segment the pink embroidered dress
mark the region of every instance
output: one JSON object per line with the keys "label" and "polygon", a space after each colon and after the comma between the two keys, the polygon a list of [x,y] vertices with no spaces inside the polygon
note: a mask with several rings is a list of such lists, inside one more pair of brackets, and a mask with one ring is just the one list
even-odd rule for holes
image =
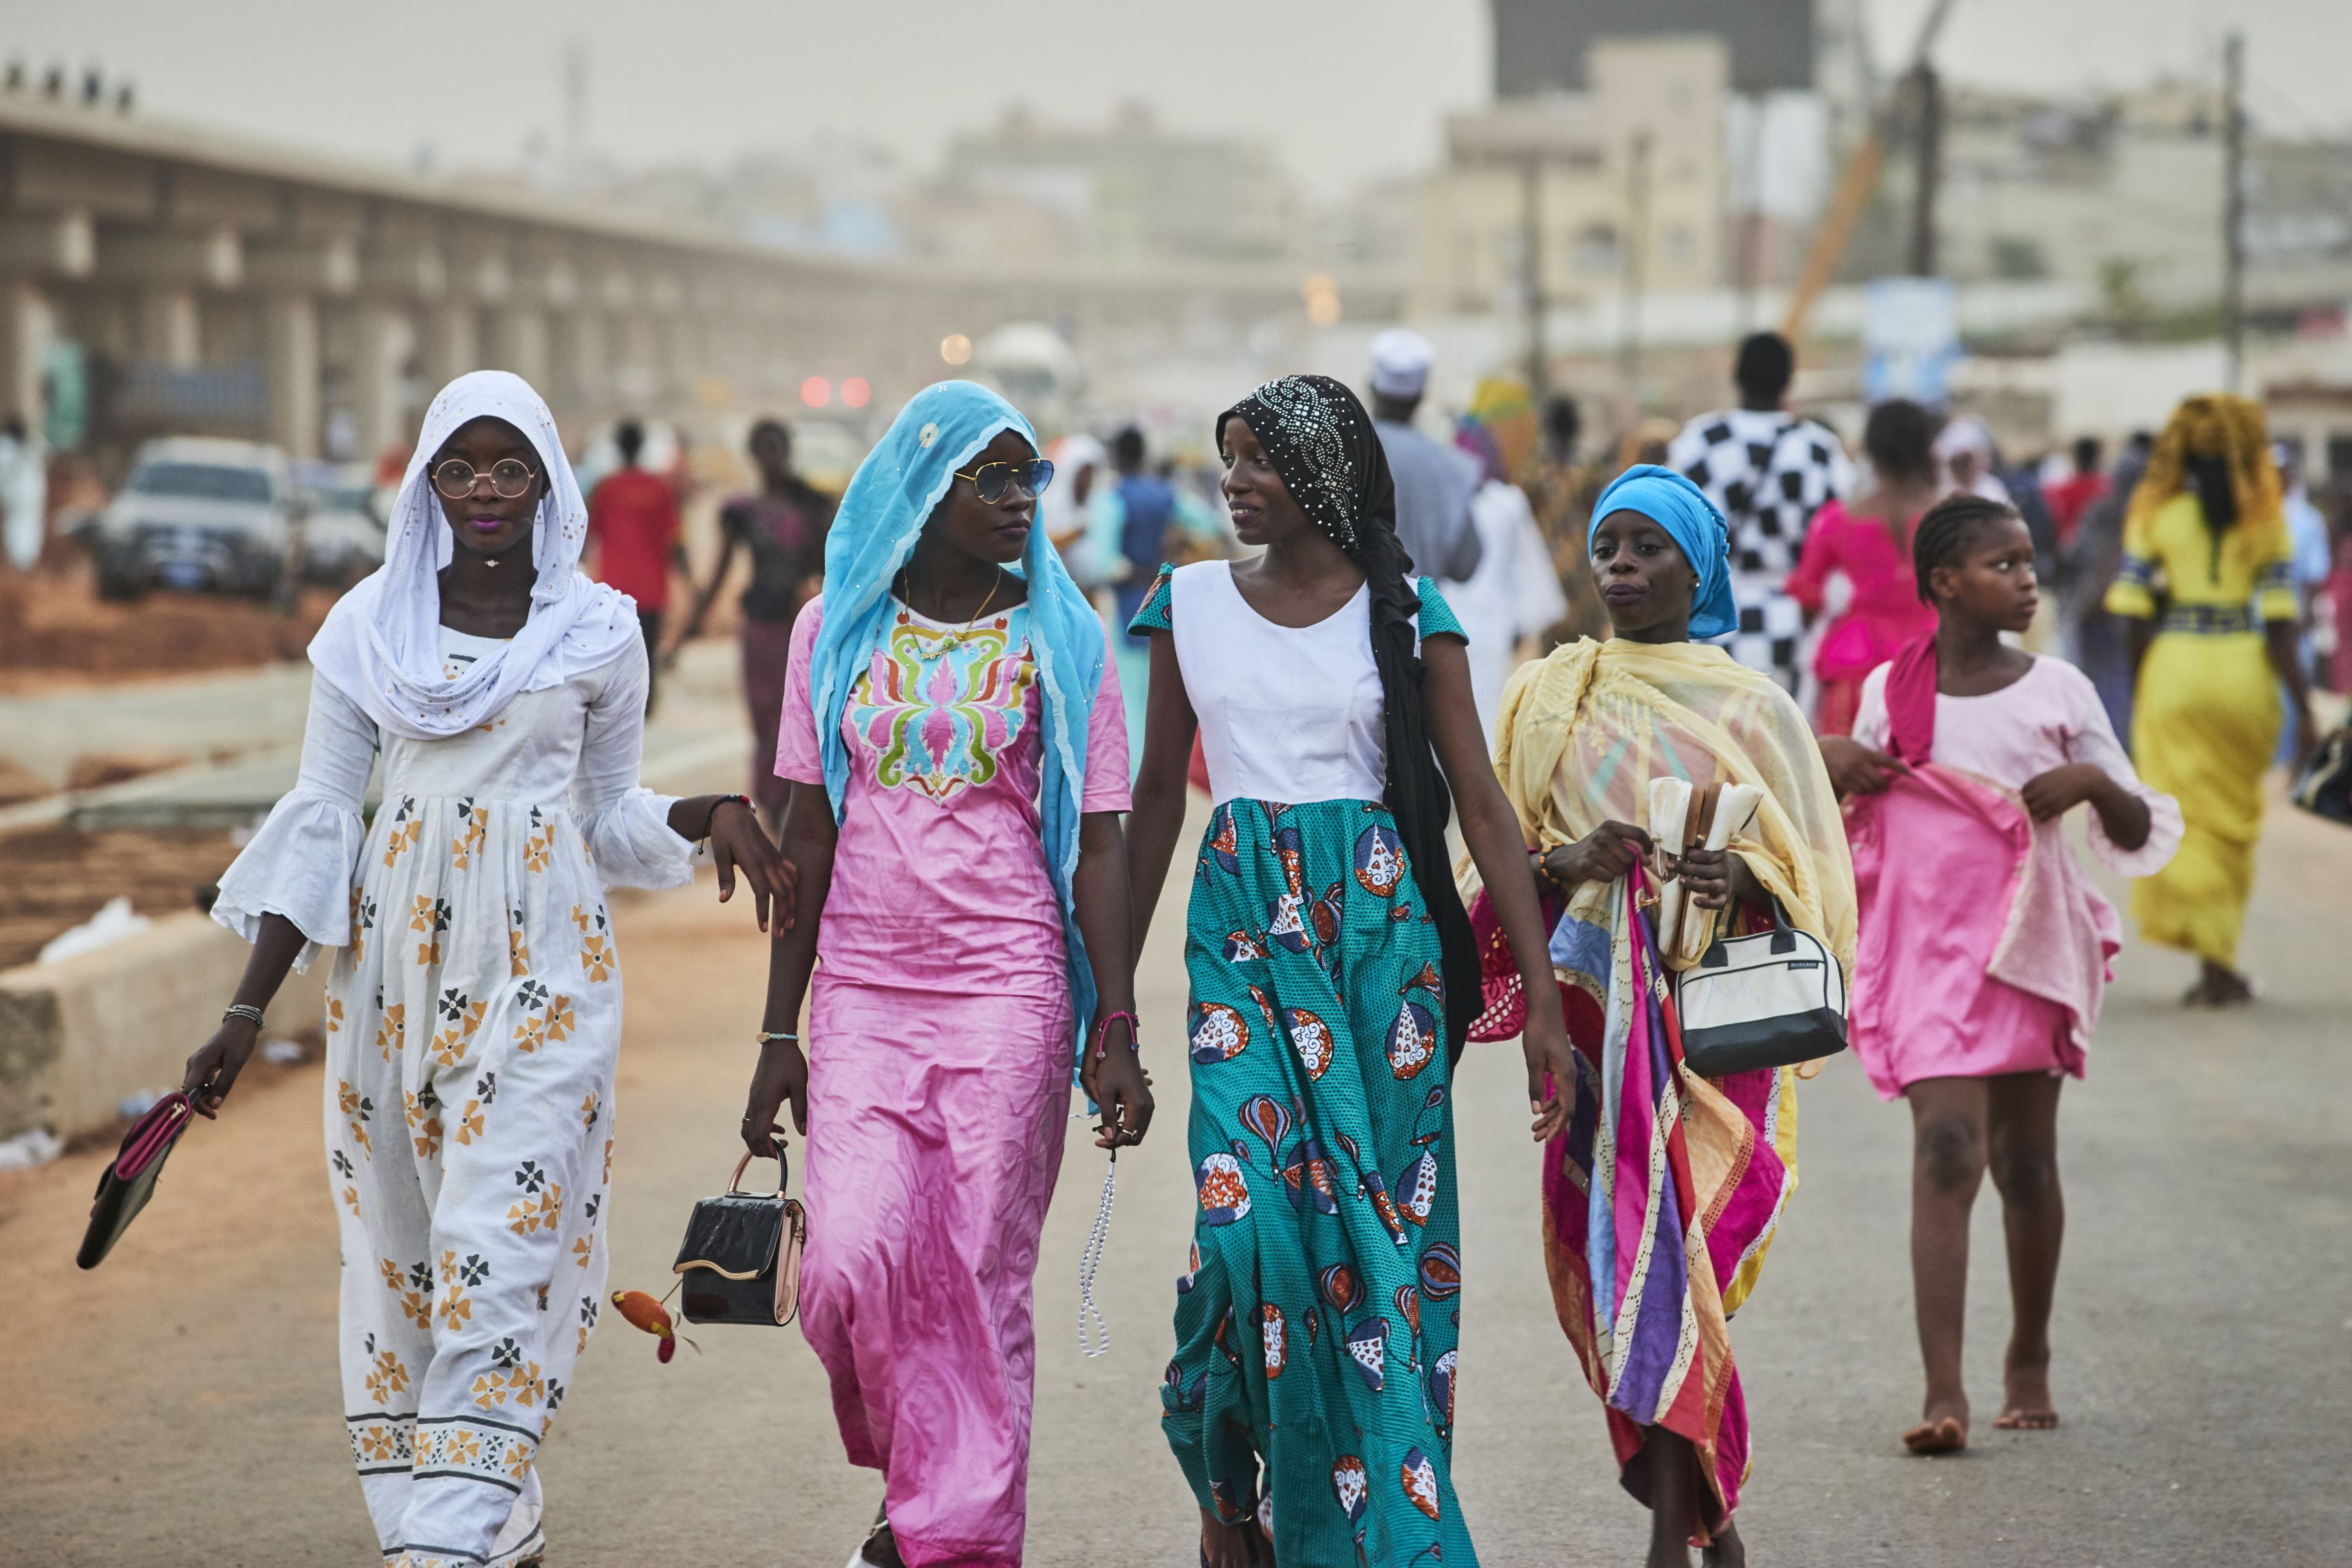
{"label": "pink embroidered dress", "polygon": [[[851,1463],[886,1471],[887,1515],[908,1563],[1017,1564],[1022,1559],[1034,1357],[1031,1293],[1041,1230],[1063,1150],[1075,1041],[1061,919],[1040,839],[1041,700],[1025,604],[971,628],[932,622],[894,601],[890,632],[850,692],[841,720],[853,767],[821,925],[809,1019],[810,1128],[803,1162],[812,1225],[802,1272],[802,1325],[831,1379],[836,1419]],[[824,613],[821,598],[794,624],[776,763],[779,777],[822,788],[824,775],[811,696],[810,658]],[[1088,732],[1084,812],[1129,809],[1125,719],[1114,665],[1107,660]]]}
{"label": "pink embroidered dress", "polygon": [[[1974,697],[1935,695],[1930,768],[1847,807],[1860,896],[1860,942],[1850,1013],[1850,1042],[1880,1094],[1892,1101],[1916,1080],[2039,1071],[2081,1078],[2121,921],[2081,870],[2064,841],[2062,818],[2033,823],[2016,796],[2025,783],[2056,767],[2085,761],[2098,767],[2148,804],[2151,832],[2138,850],[2124,851],[2106,837],[2095,812],[2085,813],[2093,854],[2121,876],[2148,876],[2168,862],[2181,840],[2182,818],[2177,802],[2142,783],[2116,737],[2091,680],[2064,661],[2037,656],[2027,674],[2002,690]],[[1887,690],[1894,665],[1882,665],[1864,681],[1853,738],[1877,750],[1895,746]]]}

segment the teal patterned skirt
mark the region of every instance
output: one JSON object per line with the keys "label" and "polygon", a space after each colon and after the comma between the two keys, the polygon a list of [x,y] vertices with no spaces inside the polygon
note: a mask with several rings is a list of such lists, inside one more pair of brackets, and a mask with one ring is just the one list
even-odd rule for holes
{"label": "teal patterned skirt", "polygon": [[1177,1283],[1176,1352],[1162,1385],[1163,1427],[1201,1506],[1230,1523],[1256,1518],[1271,1531],[1282,1568],[1475,1567],[1475,1557],[1449,1477],[1462,1274],[1438,945],[1391,814],[1380,802],[1330,801],[1295,806],[1236,800],[1215,809],[1192,889],[1186,954],[1192,1095],[1189,1143],[1199,1198],[1190,1270]]}

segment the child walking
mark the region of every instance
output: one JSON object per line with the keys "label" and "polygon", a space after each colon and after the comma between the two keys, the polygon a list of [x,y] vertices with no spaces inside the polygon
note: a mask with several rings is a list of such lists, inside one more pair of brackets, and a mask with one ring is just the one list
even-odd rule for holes
{"label": "child walking", "polygon": [[1852,738],[1824,737],[1822,749],[1846,810],[1861,914],[1849,1040],[1882,1097],[1909,1101],[1915,1125],[1912,1247],[1916,1319],[1927,1378],[1923,1419],[1901,1439],[1916,1454],[1965,1448],[1970,1413],[1961,1375],[1969,1213],[1988,1169],[2002,1198],[2013,1314],[1999,1429],[2047,1429],[2059,1422],[2050,1388],[2048,1329],[2063,1224],[2054,1122],[2063,1079],[2081,1076],[2121,922],[2066,849],[2060,822],[2072,807],[2087,803],[2092,852],[2118,874],[2145,877],[2162,867],[2181,839],[2179,806],[2138,780],[2088,679],[2072,665],[2008,646],[2000,633],[2024,632],[2038,607],[2032,543],[2018,513],[2000,502],[1964,493],[1923,516],[1912,541],[1918,596],[1937,612],[1937,626],[1865,679]]}

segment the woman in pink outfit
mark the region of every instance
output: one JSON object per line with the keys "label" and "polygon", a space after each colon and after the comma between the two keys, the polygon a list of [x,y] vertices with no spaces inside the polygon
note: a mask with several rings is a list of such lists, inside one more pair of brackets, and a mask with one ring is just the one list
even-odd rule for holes
{"label": "woman in pink outfit", "polygon": [[2138,781],[2089,680],[2071,665],[2006,646],[2000,634],[2030,625],[2038,602],[2032,539],[2014,509],[1978,496],[1958,495],[1923,517],[1913,545],[1918,593],[1933,604],[1938,624],[1864,681],[1853,737],[1820,743],[1847,811],[1860,904],[1860,938],[1848,1031],[1856,1054],[1884,1097],[1908,1099],[1914,1115],[1913,1255],[1917,1325],[1927,1377],[1923,1421],[1902,1437],[1912,1452],[1936,1454],[1966,1447],[1969,1417],[1960,1358],[1970,1208],[1988,1168],[2002,1197],[2014,1317],[1999,1428],[2040,1430],[2058,1424],[2048,1382],[2048,1322],[2064,1218],[2055,1155],[2055,1112],[2063,1078],[2080,1076],[2121,922],[2080,871],[2063,838],[2062,818],[2085,802],[2093,852],[2121,875],[2158,871],[2180,841],[2179,805]]}
{"label": "woman in pink outfit", "polygon": [[[1118,814],[1129,805],[1125,718],[1102,625],[1034,519],[1035,497],[1053,477],[1026,421],[998,395],[954,381],[919,392],[850,482],[827,542],[824,593],[801,615],[793,635],[775,770],[788,783],[783,850],[798,869],[798,909],[777,927],[761,1048],[741,1130],[746,1147],[764,1155],[784,1100],[807,1140],[804,1170],[810,1231],[800,1281],[803,1329],[827,1371],[846,1457],[886,1474],[884,1510],[852,1563],[1013,1568],[1022,1561],[1034,1357],[1031,1286],[1068,1116],[1075,1048],[1082,1042],[1084,1086],[1103,1105],[1102,1145],[1139,1143],[1152,1107],[1135,1047],[1129,891]],[[804,994],[809,1000],[807,1055],[795,1036]]]}
{"label": "woman in pink outfit", "polygon": [[1917,403],[1897,399],[1874,407],[1865,428],[1864,445],[1873,471],[1873,488],[1850,505],[1835,498],[1818,510],[1808,528],[1799,561],[1784,586],[1811,621],[1828,607],[1832,576],[1843,575],[1852,591],[1815,648],[1814,667],[1820,685],[1814,727],[1822,735],[1843,735],[1851,731],[1864,679],[1908,643],[1935,626],[1935,612],[1921,602],[1914,590],[1911,538],[1916,520],[1937,498],[1938,489],[1932,416]]}

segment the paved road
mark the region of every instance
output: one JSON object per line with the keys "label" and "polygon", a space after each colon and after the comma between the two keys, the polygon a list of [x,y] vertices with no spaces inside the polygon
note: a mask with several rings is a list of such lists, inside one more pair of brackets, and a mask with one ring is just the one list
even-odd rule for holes
{"label": "paved road", "polygon": [[[2247,950],[2268,991],[2258,1009],[2218,1019],[2173,1008],[2188,966],[2170,954],[2128,950],[2085,1087],[2069,1090],[2063,1114],[2072,1230],[2055,1328],[2063,1427],[2050,1435],[1993,1435],[1960,1458],[1909,1459],[1894,1442],[1917,1400],[1906,1256],[1907,1123],[1843,1062],[1805,1094],[1801,1191],[1758,1296],[1734,1328],[1757,1429],[1745,1531],[1758,1563],[2033,1565],[2341,1561],[2352,1521],[2339,1437],[2352,1382],[2352,1109],[2344,936],[2352,926],[2352,835],[2278,812]],[[100,1273],[79,1276],[68,1261],[101,1153],[0,1180],[0,1268],[9,1330],[0,1341],[0,1563],[361,1563],[373,1561],[335,1406],[333,1218],[319,1167],[317,1069],[255,1070],[231,1120],[191,1135],[154,1206]],[[840,1460],[820,1373],[793,1331],[716,1330],[666,1368],[645,1339],[607,1320],[544,1456],[558,1568],[665,1563],[835,1568],[873,1512],[878,1483]],[[1075,1350],[1075,1272],[1102,1166],[1075,1131],[1044,1255],[1031,1561],[1046,1568],[1193,1563],[1192,1515],[1154,1419],[1170,1303],[1189,1227],[1173,905],[1158,925],[1144,998],[1164,1098],[1160,1134],[1124,1166],[1102,1291],[1115,1344],[1100,1362]],[[1535,1246],[1534,1152],[1523,1143],[1515,1055],[1486,1051],[1468,1059],[1460,1099],[1468,1281],[1457,1481],[1486,1562],[1507,1565],[1638,1562],[1645,1516],[1615,1489],[1600,1417],[1552,1318]],[[630,989],[614,1220],[616,1282],[660,1286],[688,1203],[723,1180],[761,982],[761,945],[742,913],[717,910],[703,888],[617,904]],[[1980,1412],[1994,1409],[2006,1316],[1994,1207],[1980,1209],[1970,1381]]]}

